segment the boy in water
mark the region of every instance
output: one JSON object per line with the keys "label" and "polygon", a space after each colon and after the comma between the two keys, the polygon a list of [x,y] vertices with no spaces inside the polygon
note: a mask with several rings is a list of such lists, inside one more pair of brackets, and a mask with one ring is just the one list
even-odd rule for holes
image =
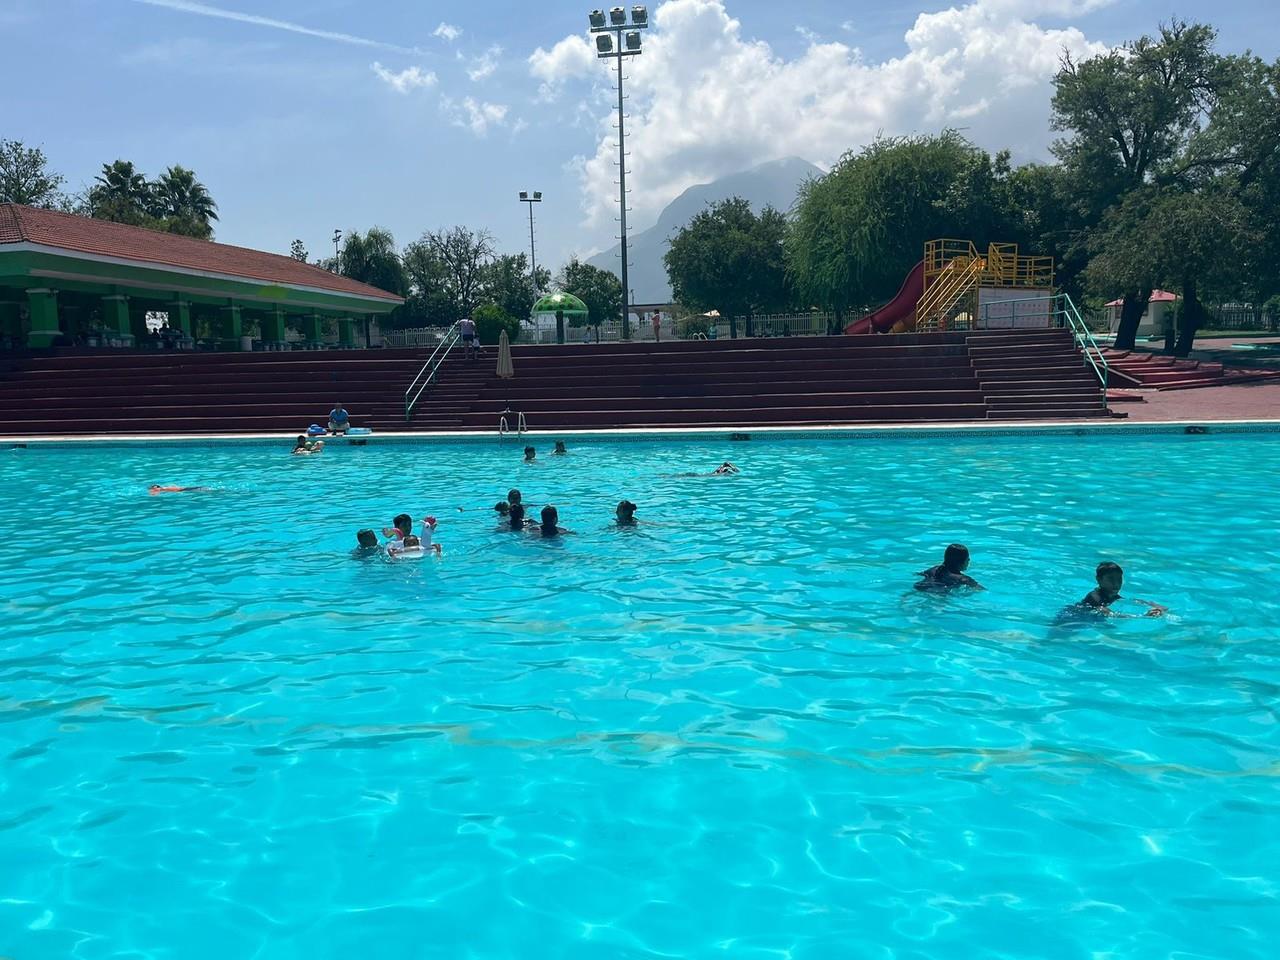
{"label": "boy in water", "polygon": [[508,516],[510,511],[511,505],[508,501],[504,500],[498,502],[494,505],[494,509],[501,519]]}
{"label": "boy in water", "polygon": [[[1081,610],[1089,610],[1106,617],[1123,617],[1127,615],[1114,612],[1110,608],[1111,604],[1122,598],[1120,592],[1123,586],[1123,570],[1116,562],[1107,561],[1099,564],[1096,569],[1095,575],[1098,586],[1083,598],[1076,606]],[[1144,617],[1162,617],[1167,612],[1167,608],[1153,602],[1144,600],[1135,600],[1149,608]]]}
{"label": "boy in water", "polygon": [[929,591],[944,591],[961,586],[979,589],[983,589],[980,584],[964,572],[970,564],[970,554],[968,548],[961,544],[951,544],[945,549],[943,563],[919,573],[922,578],[915,586],[916,590]]}
{"label": "boy in water", "polygon": [[412,535],[413,525],[412,517],[405,512],[393,518],[393,527],[383,529],[382,533],[384,537],[388,538],[387,547],[396,545],[406,537]]}
{"label": "boy in water", "polygon": [[555,455],[567,455],[567,449],[564,441],[556,441],[553,453]]}
{"label": "boy in water", "polygon": [[526,446],[524,449],[524,463],[533,463],[536,459],[536,449],[532,446]]}
{"label": "boy in water", "polygon": [[508,514],[508,522],[505,529],[516,531],[523,531],[525,527],[525,508],[518,502],[510,506]]}
{"label": "boy in water", "polygon": [[623,500],[618,505],[615,512],[617,526],[622,527],[632,527],[637,526],[637,520],[635,514],[637,508],[636,504],[628,500]]}
{"label": "boy in water", "polygon": [[353,557],[358,559],[374,556],[382,551],[376,533],[371,529],[361,529],[357,534],[358,545],[353,552]]}
{"label": "boy in water", "polygon": [[558,526],[558,511],[553,505],[547,505],[542,508],[541,517],[540,533],[543,538],[552,538],[572,532]]}

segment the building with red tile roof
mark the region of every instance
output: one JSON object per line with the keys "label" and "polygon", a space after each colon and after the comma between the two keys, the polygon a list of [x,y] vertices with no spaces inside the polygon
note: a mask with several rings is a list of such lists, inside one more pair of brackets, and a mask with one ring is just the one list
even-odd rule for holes
{"label": "building with red tile roof", "polygon": [[326,321],[336,321],[340,343],[354,344],[357,322],[382,317],[404,302],[402,297],[285,256],[54,211],[0,203],[0,338],[37,347],[83,339],[87,331],[99,332],[103,341],[126,346],[147,333],[146,314],[166,313],[174,333],[188,339],[204,331],[225,347],[239,347],[246,322],[257,321],[264,344],[284,344],[290,327],[302,330],[305,341],[320,342]]}

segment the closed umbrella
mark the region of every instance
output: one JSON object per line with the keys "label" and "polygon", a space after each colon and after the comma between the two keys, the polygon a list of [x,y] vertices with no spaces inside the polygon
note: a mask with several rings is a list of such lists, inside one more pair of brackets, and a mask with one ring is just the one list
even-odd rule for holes
{"label": "closed umbrella", "polygon": [[498,377],[504,379],[510,379],[514,377],[514,372],[510,342],[507,334],[504,329],[499,338],[497,368],[496,372]]}

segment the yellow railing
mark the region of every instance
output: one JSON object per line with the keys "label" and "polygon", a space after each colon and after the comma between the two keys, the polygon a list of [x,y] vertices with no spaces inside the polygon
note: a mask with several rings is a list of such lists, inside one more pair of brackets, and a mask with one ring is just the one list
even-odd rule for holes
{"label": "yellow railing", "polygon": [[1019,287],[1052,289],[1054,276],[1052,257],[1032,257],[1019,255],[1017,243],[991,243],[984,258],[971,241],[952,239],[928,240],[925,245],[922,295],[917,305],[915,324],[917,330],[942,329],[966,295],[972,301],[968,306],[969,317],[974,317],[977,309],[976,292],[979,287]]}

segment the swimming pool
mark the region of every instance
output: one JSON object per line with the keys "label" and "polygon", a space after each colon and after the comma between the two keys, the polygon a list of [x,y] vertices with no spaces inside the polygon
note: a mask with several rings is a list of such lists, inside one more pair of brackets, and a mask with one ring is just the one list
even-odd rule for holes
{"label": "swimming pool", "polygon": [[[0,527],[0,957],[43,958],[770,958],[1265,958],[1280,935],[1279,598],[1280,435],[1180,437],[931,437],[926,440],[570,442],[570,455],[522,467],[518,445],[373,445],[290,459],[286,443],[0,450],[7,504]],[[1126,595],[1164,601],[1174,616],[1064,629],[1053,614],[1091,588],[1093,565],[1111,557],[1126,566]],[[437,514],[444,560],[393,564],[350,559],[356,528],[387,525],[398,511]],[[531,504],[555,503],[574,536],[551,543],[495,532],[492,505],[515,485]],[[942,598],[912,592],[913,572],[936,562],[950,540],[967,542],[984,593]],[[612,509],[623,496],[639,503],[640,529],[611,530]],[[727,460],[743,467],[736,478],[669,477]],[[214,493],[147,496],[148,483],[210,484]]]}

